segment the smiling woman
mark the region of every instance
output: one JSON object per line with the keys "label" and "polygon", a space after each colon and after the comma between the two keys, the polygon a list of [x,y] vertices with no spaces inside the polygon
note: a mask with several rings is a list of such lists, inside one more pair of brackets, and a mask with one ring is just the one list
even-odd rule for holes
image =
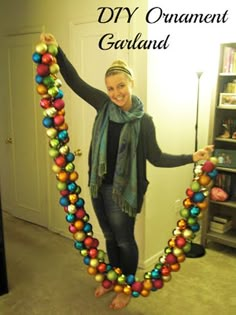
{"label": "smiling woman", "polygon": [[167,49],[169,46],[169,39],[170,35],[167,35],[165,39],[159,40],[147,40],[141,39],[142,35],[142,33],[140,33],[136,34],[135,38],[131,40],[129,39],[122,39],[114,40],[114,34],[110,33],[107,33],[102,36],[99,41],[98,45],[101,50],[118,49],[145,49],[143,50],[150,49]]}

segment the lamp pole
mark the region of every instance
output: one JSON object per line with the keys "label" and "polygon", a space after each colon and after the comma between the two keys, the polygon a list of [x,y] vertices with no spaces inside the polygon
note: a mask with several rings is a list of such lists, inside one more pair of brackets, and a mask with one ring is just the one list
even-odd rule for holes
{"label": "lamp pole", "polygon": [[[197,73],[196,71],[198,81],[197,82],[197,96],[196,109],[196,113],[195,132],[195,153],[198,149],[198,129],[199,111],[199,99],[200,83],[200,79],[203,73],[202,71],[198,71]],[[191,258],[197,258],[201,257],[205,255],[205,249],[201,244],[193,243],[191,245],[191,249],[187,254],[186,252],[186,257]]]}

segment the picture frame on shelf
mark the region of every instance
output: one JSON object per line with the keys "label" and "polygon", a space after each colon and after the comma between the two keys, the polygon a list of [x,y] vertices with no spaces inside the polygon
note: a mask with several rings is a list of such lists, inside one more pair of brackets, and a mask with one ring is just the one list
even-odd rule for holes
{"label": "picture frame on shelf", "polygon": [[219,103],[219,107],[225,107],[229,108],[236,109],[236,93],[220,93]]}

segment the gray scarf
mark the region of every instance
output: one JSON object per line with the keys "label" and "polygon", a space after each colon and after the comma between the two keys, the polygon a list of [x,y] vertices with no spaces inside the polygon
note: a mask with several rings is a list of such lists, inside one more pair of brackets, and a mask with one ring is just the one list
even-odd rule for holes
{"label": "gray scarf", "polygon": [[97,197],[98,190],[102,183],[102,180],[107,170],[106,164],[107,158],[107,133],[109,120],[119,123],[124,123],[120,136],[119,143],[118,153],[115,171],[113,183],[113,190],[112,195],[113,199],[121,208],[125,212],[134,217],[137,213],[137,150],[140,128],[140,119],[144,114],[142,102],[135,96],[132,96],[132,107],[130,111],[124,111],[110,101],[107,102],[98,113],[96,117],[93,129],[92,144],[92,157],[90,183],[90,190],[93,198]]}

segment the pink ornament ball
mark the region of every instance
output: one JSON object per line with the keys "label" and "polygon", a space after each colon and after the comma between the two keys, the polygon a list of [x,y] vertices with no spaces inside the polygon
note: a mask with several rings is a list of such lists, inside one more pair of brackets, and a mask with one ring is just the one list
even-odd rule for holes
{"label": "pink ornament ball", "polygon": [[42,76],[46,76],[49,75],[50,71],[48,65],[44,64],[40,64],[38,65],[36,70],[38,75]]}
{"label": "pink ornament ball", "polygon": [[74,234],[75,232],[76,234],[77,230],[74,225],[71,224],[69,227],[69,231]]}

